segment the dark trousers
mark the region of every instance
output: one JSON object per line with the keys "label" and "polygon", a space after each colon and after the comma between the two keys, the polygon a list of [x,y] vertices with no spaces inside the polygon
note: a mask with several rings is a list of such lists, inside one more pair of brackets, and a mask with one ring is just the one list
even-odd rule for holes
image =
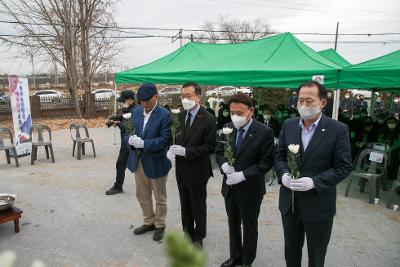
{"label": "dark trousers", "polygon": [[304,222],[297,206],[296,206],[294,214],[291,209],[285,214],[282,215],[283,226],[285,242],[285,258],[287,267],[301,267],[302,254],[302,250],[304,243],[304,237],[306,236],[307,241],[308,257],[309,267],[323,267],[324,265],[327,249],[331,234],[333,219],[324,222],[312,223],[308,223]]}
{"label": "dark trousers", "polygon": [[114,187],[120,189],[122,189],[125,177],[125,172],[127,165],[128,158],[129,156],[129,152],[121,151],[120,150],[119,155],[116,164],[116,182],[114,183]]}
{"label": "dark trousers", "polygon": [[[229,227],[230,249],[230,258],[240,260],[241,258],[243,264],[251,265],[256,257],[258,233],[258,220],[262,198],[257,202],[243,204],[237,202],[234,192],[230,192],[225,199],[225,205],[228,218]],[[242,226],[243,228],[243,239],[242,236]]]}
{"label": "dark trousers", "polygon": [[206,201],[207,193],[206,188],[207,184],[191,187],[184,185],[180,179],[177,179],[178,188],[180,197],[182,223],[183,231],[188,234],[193,241],[198,241],[204,239],[206,236],[207,210]]}

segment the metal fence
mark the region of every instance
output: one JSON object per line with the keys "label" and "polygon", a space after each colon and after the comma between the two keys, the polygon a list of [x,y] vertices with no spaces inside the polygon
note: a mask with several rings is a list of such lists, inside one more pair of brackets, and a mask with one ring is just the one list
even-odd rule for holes
{"label": "metal fence", "polygon": [[[57,110],[70,109],[75,107],[74,98],[69,95],[64,95],[62,96],[52,97],[44,96],[40,97],[40,110]],[[111,98],[96,98],[95,103],[96,111],[100,111],[109,110],[113,108],[113,102]],[[0,101],[0,113],[11,113],[11,106],[10,102],[6,101]],[[80,108],[83,109],[84,107],[84,97],[79,95],[78,99]]]}
{"label": "metal fence", "polygon": [[0,101],[0,113],[1,113],[5,112],[3,113],[11,112],[11,106],[10,102],[2,101]]}

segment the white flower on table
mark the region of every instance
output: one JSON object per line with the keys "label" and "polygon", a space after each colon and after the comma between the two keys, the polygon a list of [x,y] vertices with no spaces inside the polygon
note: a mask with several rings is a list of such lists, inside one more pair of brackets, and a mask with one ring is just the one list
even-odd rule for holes
{"label": "white flower on table", "polygon": [[222,129],[222,133],[225,135],[228,135],[232,133],[233,132],[233,128],[225,127]]}
{"label": "white flower on table", "polygon": [[296,145],[292,144],[288,146],[289,151],[294,154],[297,154],[300,148],[300,145]]}
{"label": "white flower on table", "polygon": [[172,114],[179,114],[180,113],[180,109],[173,109],[171,110]]}

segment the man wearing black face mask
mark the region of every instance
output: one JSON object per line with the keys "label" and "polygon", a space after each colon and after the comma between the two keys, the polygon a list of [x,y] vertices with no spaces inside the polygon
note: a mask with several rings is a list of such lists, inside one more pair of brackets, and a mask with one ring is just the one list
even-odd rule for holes
{"label": "man wearing black face mask", "polygon": [[360,112],[368,112],[368,104],[364,99],[364,95],[360,95],[359,101],[356,104],[357,110]]}
{"label": "man wearing black face mask", "polygon": [[122,103],[122,107],[118,113],[119,116],[123,116],[125,118],[121,121],[112,121],[114,127],[118,127],[120,130],[121,140],[121,144],[118,158],[116,164],[116,180],[114,184],[110,189],[106,191],[106,195],[115,195],[113,194],[123,193],[122,187],[124,182],[125,174],[126,167],[129,155],[130,150],[129,149],[124,141],[124,136],[126,132],[126,122],[130,120],[131,112],[135,104],[135,95],[133,91],[129,90],[123,90],[120,94],[116,101]]}

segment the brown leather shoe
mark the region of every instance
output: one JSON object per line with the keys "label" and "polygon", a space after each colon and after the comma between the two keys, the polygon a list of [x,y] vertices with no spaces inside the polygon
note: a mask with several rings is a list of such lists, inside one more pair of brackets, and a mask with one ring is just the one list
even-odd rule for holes
{"label": "brown leather shoe", "polygon": [[150,231],[152,231],[156,228],[155,227],[154,225],[143,225],[139,227],[135,229],[134,229],[133,233],[136,235],[140,235]]}
{"label": "brown leather shoe", "polygon": [[162,240],[164,236],[165,228],[155,228],[155,230],[153,236],[153,240],[156,241],[160,241]]}

